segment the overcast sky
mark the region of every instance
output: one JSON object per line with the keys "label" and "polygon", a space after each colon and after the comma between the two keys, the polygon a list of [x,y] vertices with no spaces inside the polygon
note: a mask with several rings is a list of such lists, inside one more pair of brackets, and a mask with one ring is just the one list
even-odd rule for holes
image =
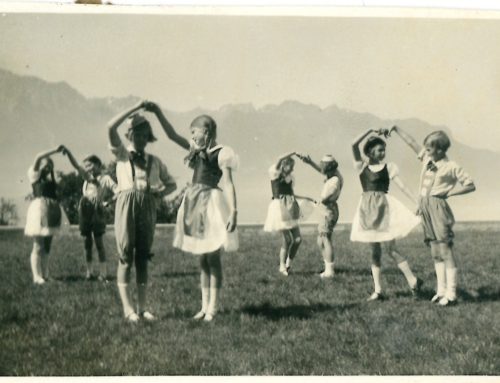
{"label": "overcast sky", "polygon": [[66,81],[88,97],[138,95],[156,100],[168,109],[181,111],[199,107],[217,108],[228,103],[252,103],[257,106],[293,99],[325,107],[332,104],[362,112],[369,112],[384,118],[401,118],[416,117],[431,123],[449,126],[457,139],[472,146],[500,151],[500,131],[496,125],[500,118],[500,20],[395,18],[269,17],[140,15],[18,14],[7,13],[0,16],[0,67],[20,74],[36,76],[49,81]]}

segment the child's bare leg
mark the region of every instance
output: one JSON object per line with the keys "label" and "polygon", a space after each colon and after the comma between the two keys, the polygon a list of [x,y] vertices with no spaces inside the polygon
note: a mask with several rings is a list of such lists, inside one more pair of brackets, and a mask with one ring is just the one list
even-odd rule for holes
{"label": "child's bare leg", "polygon": [[218,308],[218,302],[221,286],[222,288],[222,267],[221,263],[220,250],[218,250],[212,253],[207,254],[207,258],[209,266],[210,272],[210,296],[209,300],[208,309],[204,319],[207,321],[210,321],[216,313]]}
{"label": "child's bare leg", "polygon": [[431,300],[433,302],[438,302],[441,298],[445,296],[446,292],[446,269],[444,260],[441,254],[439,243],[435,242],[430,242],[431,251],[431,255],[433,259],[435,268],[436,276],[436,293]]}
{"label": "child's bare leg", "polygon": [[393,259],[396,263],[398,267],[404,275],[410,288],[415,288],[417,285],[417,279],[413,273],[406,259],[399,252],[396,247],[395,240],[393,240],[384,243],[385,250],[389,257]]}
{"label": "child's bare leg", "polygon": [[302,240],[299,227],[295,227],[290,230],[293,239],[290,248],[288,258],[293,261],[302,241]]}
{"label": "child's bare leg", "polygon": [[94,239],[96,246],[96,248],[98,253],[99,263],[100,268],[99,275],[100,278],[105,280],[107,278],[106,257],[105,250],[103,242],[103,236],[101,235],[97,235],[99,236],[94,235]]}
{"label": "child's bare leg", "polygon": [[32,274],[34,283],[40,284],[44,282],[42,274],[41,260],[43,251],[44,251],[43,237],[34,237],[33,242],[33,246],[30,259],[31,263]]}
{"label": "child's bare leg", "polygon": [[438,243],[439,252],[441,256],[444,261],[446,278],[446,290],[444,298],[438,302],[442,305],[446,305],[450,302],[454,302],[456,300],[457,280],[457,272],[456,263],[451,246],[447,243]]}
{"label": "child's bare leg", "polygon": [[46,280],[48,280],[49,276],[49,258],[51,247],[52,240],[53,236],[46,236],[48,237],[43,237],[43,241],[44,251],[42,252],[41,261],[42,277]]}
{"label": "child's bare leg", "polygon": [[92,275],[92,251],[93,243],[92,234],[90,233],[84,237],[84,246],[86,262],[86,279],[90,279]]}
{"label": "child's bare leg", "polygon": [[208,262],[208,258],[207,254],[203,254],[199,256],[200,264],[200,284],[202,299],[202,307],[200,311],[194,316],[194,319],[203,319],[205,315],[208,311],[209,300],[210,296],[210,268]]}

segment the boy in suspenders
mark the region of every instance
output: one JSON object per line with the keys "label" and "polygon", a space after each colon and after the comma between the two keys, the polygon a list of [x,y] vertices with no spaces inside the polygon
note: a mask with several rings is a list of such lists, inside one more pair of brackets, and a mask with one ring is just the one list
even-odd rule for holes
{"label": "boy in suspenders", "polygon": [[[125,317],[129,322],[136,322],[141,319],[154,320],[153,314],[146,310],[146,297],[148,277],[148,262],[152,256],[151,251],[155,229],[156,219],[156,211],[158,200],[176,189],[176,184],[159,158],[144,151],[148,143],[156,141],[149,123],[145,118],[136,112],[144,107],[144,103],[140,102],[130,109],[116,116],[108,125],[110,148],[117,161],[116,174],[118,186],[115,213],[115,233],[118,252],[120,258],[117,273],[117,283]],[[135,311],[130,301],[128,291],[131,270],[133,263],[136,267],[137,299],[137,311]],[[126,149],[123,145],[117,132],[118,127],[127,119],[128,130],[126,136],[131,143]]]}

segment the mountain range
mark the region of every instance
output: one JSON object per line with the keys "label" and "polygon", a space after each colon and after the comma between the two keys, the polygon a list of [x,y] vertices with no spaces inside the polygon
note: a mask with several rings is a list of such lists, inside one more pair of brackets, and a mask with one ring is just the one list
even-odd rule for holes
{"label": "mountain range", "polygon": [[[392,120],[382,119],[374,115],[343,109],[334,105],[324,108],[291,100],[257,108],[250,104],[227,104],[216,110],[197,109],[184,112],[171,111],[158,100],[153,100],[161,105],[167,117],[179,133],[188,136],[190,123],[195,116],[205,113],[214,117],[218,125],[218,142],[232,147],[240,155],[240,168],[235,176],[241,222],[263,222],[270,199],[270,185],[267,174],[270,166],[280,154],[291,151],[307,153],[317,161],[325,154],[333,154],[340,164],[339,168],[345,179],[345,185],[339,201],[342,221],[351,221],[361,193],[359,181],[352,164],[351,141],[365,129],[387,127],[397,124],[420,141],[431,131],[441,129],[449,133],[452,140],[449,156],[463,166],[476,182],[477,190],[474,194],[449,199],[458,220],[498,220],[500,205],[497,196],[500,189],[500,179],[490,171],[500,160],[500,153],[474,148],[453,139],[453,131],[443,126],[433,126],[418,119]],[[23,197],[31,191],[25,174],[36,153],[63,143],[68,146],[79,160],[91,153],[98,154],[106,163],[112,159],[107,147],[106,123],[117,113],[138,101],[141,95],[131,95],[127,97],[87,98],[66,82],[51,83],[35,77],[22,76],[0,69],[0,113],[1,129],[0,196],[16,200],[22,218],[27,207]],[[160,157],[177,180],[179,188],[189,181],[190,171],[183,164],[185,152],[167,139],[152,115],[154,133],[159,140],[147,149]],[[416,193],[421,165],[411,150],[396,136],[388,140],[387,160],[397,163],[403,181]],[[324,178],[299,160],[295,170],[296,183],[295,190],[297,194],[318,197]],[[66,171],[71,169],[64,158],[55,156],[56,168]],[[391,190],[411,209],[414,205],[393,186]]]}

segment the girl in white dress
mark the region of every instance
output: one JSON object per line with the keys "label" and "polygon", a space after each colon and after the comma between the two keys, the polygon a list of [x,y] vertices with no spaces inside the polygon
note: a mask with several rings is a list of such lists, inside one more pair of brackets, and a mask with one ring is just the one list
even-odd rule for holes
{"label": "girl in white dress", "polygon": [[396,248],[394,239],[404,237],[420,222],[419,218],[394,197],[388,194],[390,181],[394,182],[416,205],[416,200],[398,176],[398,168],[394,163],[384,163],[386,142],[378,136],[372,136],[365,141],[363,149],[366,159],[362,159],[359,147],[360,143],[372,133],[383,134],[386,130],[376,131],[369,129],[354,140],[352,147],[355,167],[358,172],[363,190],[362,196],[353,221],[350,239],[354,241],[364,242],[370,245],[372,257],[372,264],[371,268],[374,284],[374,291],[367,301],[384,299],[381,283],[381,266],[382,244],[384,244],[384,250],[396,263],[405,276],[414,296],[418,293],[423,282],[413,274],[407,261]]}

